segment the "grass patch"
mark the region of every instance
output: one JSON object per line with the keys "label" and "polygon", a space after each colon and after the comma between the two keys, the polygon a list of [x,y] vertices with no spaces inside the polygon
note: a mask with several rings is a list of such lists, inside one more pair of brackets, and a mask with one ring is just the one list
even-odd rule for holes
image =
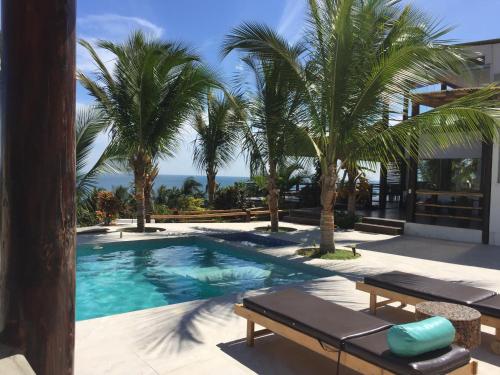
{"label": "grass patch", "polygon": [[[287,227],[279,226],[278,232],[288,233],[289,232],[293,232],[297,230],[296,228]],[[255,230],[268,233],[271,233],[271,226],[267,226],[263,227],[256,227]]]}
{"label": "grass patch", "polygon": [[319,248],[304,248],[298,250],[296,254],[312,258],[317,258],[329,260],[349,260],[358,258],[362,255],[358,252],[354,255],[351,249],[337,248],[334,253],[329,253],[322,255],[319,254]]}

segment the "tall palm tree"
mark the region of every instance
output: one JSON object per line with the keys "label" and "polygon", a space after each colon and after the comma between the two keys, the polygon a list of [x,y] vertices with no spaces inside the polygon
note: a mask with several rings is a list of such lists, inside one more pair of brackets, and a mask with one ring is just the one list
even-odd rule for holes
{"label": "tall palm tree", "polygon": [[[255,89],[248,101],[248,127],[245,132],[245,141],[244,148],[248,151],[251,171],[251,175],[267,175],[268,206],[270,211],[271,231],[275,232],[279,231],[279,198],[278,177],[278,166],[286,164],[286,150],[293,138],[294,133],[303,115],[303,108],[300,92],[291,77],[287,72],[287,66],[283,61],[269,59],[265,57],[252,54],[248,54],[241,60],[252,74],[255,80]],[[287,45],[287,51],[296,58],[302,53],[300,46]]]}
{"label": "tall palm tree", "polygon": [[[401,122],[394,126],[387,126],[385,119],[388,106],[394,119],[392,108],[404,102],[404,98],[414,99],[414,87],[431,85],[454,73],[463,72],[467,59],[459,47],[450,45],[443,37],[450,31],[411,6],[401,7],[399,1],[387,0],[309,0],[308,29],[304,39],[309,54],[297,58],[290,54],[282,38],[266,26],[249,24],[236,28],[226,40],[225,52],[235,49],[287,63],[302,88],[310,119],[303,129],[305,138],[319,160],[321,168],[321,252],[335,251],[333,207],[335,203],[338,176],[341,163],[348,160],[379,161],[385,165],[409,156],[418,158],[418,147],[428,149],[469,142],[474,139],[490,140],[498,135],[498,124],[489,109],[499,105],[493,99],[499,90],[490,87]],[[427,136],[418,143],[420,133]]]}
{"label": "tall palm tree", "polygon": [[221,97],[209,91],[206,96],[205,108],[196,115],[192,124],[193,128],[196,132],[196,137],[193,143],[194,147],[193,160],[197,168],[206,172],[207,180],[207,188],[208,202],[211,207],[213,203],[216,187],[216,177],[219,169],[228,165],[234,158],[235,149],[237,145],[239,138],[241,126],[241,109],[234,107],[238,104],[226,94]]}
{"label": "tall palm tree", "polygon": [[182,44],[149,39],[140,31],[134,31],[125,43],[118,44],[107,41],[99,41],[96,46],[114,54],[115,69],[110,72],[93,47],[89,42],[83,40],[79,43],[88,50],[97,67],[94,79],[79,71],[78,79],[96,100],[100,108],[109,121],[113,144],[117,152],[127,159],[128,168],[133,171],[137,209],[137,231],[144,231],[145,204],[144,197],[144,188],[146,173],[156,159],[168,156],[172,156],[177,142],[181,126],[199,107],[202,96],[208,87],[217,86],[214,74],[200,63],[200,58]]}

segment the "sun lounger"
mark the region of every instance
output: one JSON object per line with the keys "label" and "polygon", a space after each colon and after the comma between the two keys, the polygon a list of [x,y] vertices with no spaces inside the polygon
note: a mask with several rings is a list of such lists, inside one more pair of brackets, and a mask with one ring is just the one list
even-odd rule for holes
{"label": "sun lounger", "polygon": [[[395,302],[412,305],[425,301],[442,301],[465,305],[475,308],[482,314],[481,323],[496,329],[496,337],[491,346],[493,352],[500,355],[500,296],[496,292],[485,289],[468,286],[453,282],[436,279],[403,272],[394,271],[364,278],[364,282],[357,282],[356,289],[370,293],[370,311],[375,314],[377,308]],[[382,297],[387,299],[378,303],[376,297]]]}
{"label": "sun lounger", "polygon": [[[379,318],[355,311],[293,289],[289,289],[271,294],[243,299],[243,304],[235,305],[235,313],[247,320],[247,345],[253,346],[255,338],[272,332],[289,339],[334,361],[363,374],[446,374],[477,374],[477,363],[470,360],[470,354],[467,349],[452,345],[444,349],[411,358],[403,358],[391,354],[386,344],[386,335],[392,324]],[[255,324],[262,326],[265,330],[255,331]]]}

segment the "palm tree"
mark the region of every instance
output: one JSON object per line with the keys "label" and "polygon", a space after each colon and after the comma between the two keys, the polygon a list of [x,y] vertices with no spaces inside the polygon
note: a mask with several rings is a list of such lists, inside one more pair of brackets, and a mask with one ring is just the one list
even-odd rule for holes
{"label": "palm tree", "polygon": [[190,196],[198,196],[202,195],[202,184],[199,182],[193,177],[187,177],[183,182],[181,189],[182,194]]}
{"label": "palm tree", "polygon": [[116,166],[112,164],[115,159],[111,149],[107,148],[95,163],[87,170],[89,160],[89,156],[94,146],[97,136],[103,132],[107,125],[101,112],[93,107],[87,107],[78,110],[76,114],[76,183],[77,199],[79,200],[88,195],[95,186],[99,175],[106,172],[115,172]]}
{"label": "palm tree", "polygon": [[385,0],[309,0],[308,28],[304,41],[309,53],[298,58],[290,54],[282,38],[266,26],[247,23],[237,28],[226,38],[225,49],[226,53],[234,49],[286,63],[303,90],[305,102],[308,107],[309,121],[303,126],[304,136],[321,165],[321,252],[335,251],[333,207],[335,203],[338,176],[341,163],[348,160],[379,161],[384,165],[409,157],[418,158],[417,140],[420,134],[426,134],[425,140],[420,138],[419,147],[427,150],[454,144],[467,143],[474,139],[490,140],[497,136],[498,124],[489,109],[499,105],[491,99],[498,93],[498,89],[490,87],[401,122],[394,126],[387,126],[386,113],[396,119],[392,111],[395,106],[415,97],[414,87],[431,85],[454,73],[461,73],[466,66],[467,59],[459,46],[452,46],[443,38],[449,30],[411,6],[401,7],[399,1]]}
{"label": "palm tree", "polygon": [[208,203],[210,207],[213,203],[216,187],[216,177],[219,169],[228,165],[234,158],[234,153],[239,137],[241,126],[241,110],[236,106],[234,98],[229,98],[227,94],[222,97],[215,95],[209,91],[206,96],[205,111],[200,111],[195,117],[192,125],[196,133],[196,137],[193,143],[194,147],[193,160],[197,168],[206,172],[207,182]]}
{"label": "palm tree", "polygon": [[[287,64],[281,61],[269,59],[264,56],[249,53],[241,60],[252,74],[255,81],[255,91],[248,100],[248,126],[244,131],[244,148],[248,153],[250,163],[251,175],[267,175],[268,206],[270,211],[271,231],[276,233],[279,228],[279,189],[277,184],[278,176],[278,166],[286,163],[286,149],[290,144],[294,130],[297,126],[303,113],[301,97],[294,80],[290,79],[291,75],[287,73]],[[296,58],[302,53],[300,46],[293,46],[286,44],[287,51]]]}
{"label": "palm tree", "polygon": [[94,80],[80,71],[77,78],[96,100],[109,122],[113,145],[117,153],[126,158],[128,167],[134,174],[135,196],[137,208],[137,231],[144,231],[145,204],[144,193],[146,173],[156,159],[168,156],[172,156],[177,142],[181,126],[199,107],[203,94],[209,87],[217,86],[214,74],[200,63],[200,58],[182,44],[149,39],[140,30],[132,33],[126,42],[118,44],[107,41],[99,41],[96,46],[113,54],[115,66],[111,73],[89,42],[81,40],[80,44],[88,50],[97,67]]}

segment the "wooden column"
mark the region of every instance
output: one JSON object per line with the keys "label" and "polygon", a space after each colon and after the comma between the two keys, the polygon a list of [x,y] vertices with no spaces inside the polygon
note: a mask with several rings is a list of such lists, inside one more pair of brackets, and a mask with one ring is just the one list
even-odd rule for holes
{"label": "wooden column", "polygon": [[493,146],[491,142],[482,142],[481,163],[481,192],[483,193],[482,204],[483,209],[482,212],[482,242],[489,245],[490,222],[491,188],[492,180],[492,170]]}
{"label": "wooden column", "polygon": [[2,303],[6,306],[5,327],[1,335],[1,342],[14,347],[23,354],[38,375],[73,374],[75,299],[75,49],[75,0],[2,0],[3,58],[2,64],[4,83],[2,94],[1,152],[2,176],[2,246],[0,254],[6,285]]}
{"label": "wooden column", "polygon": [[[407,189],[407,175],[408,171],[407,164],[405,158],[399,161],[400,183],[400,199],[399,206],[400,210],[404,208],[406,203],[406,197],[405,193]],[[403,101],[403,105],[402,122],[408,119],[409,102],[408,97],[404,97]],[[404,153],[406,150],[401,151]]]}
{"label": "wooden column", "polygon": [[[387,196],[388,187],[387,184],[387,165],[380,164],[379,187],[379,210],[386,210]],[[384,106],[383,115],[382,113],[384,127],[389,127],[389,111],[388,104],[385,104]]]}
{"label": "wooden column", "polygon": [[[409,178],[408,179],[408,187],[406,203],[406,222],[415,222],[415,213],[417,178],[418,158],[410,157],[408,169]],[[413,135],[414,138],[412,144],[413,150],[412,154],[418,154],[418,135]],[[418,103],[412,103],[412,116],[418,115],[420,111],[420,107]]]}

